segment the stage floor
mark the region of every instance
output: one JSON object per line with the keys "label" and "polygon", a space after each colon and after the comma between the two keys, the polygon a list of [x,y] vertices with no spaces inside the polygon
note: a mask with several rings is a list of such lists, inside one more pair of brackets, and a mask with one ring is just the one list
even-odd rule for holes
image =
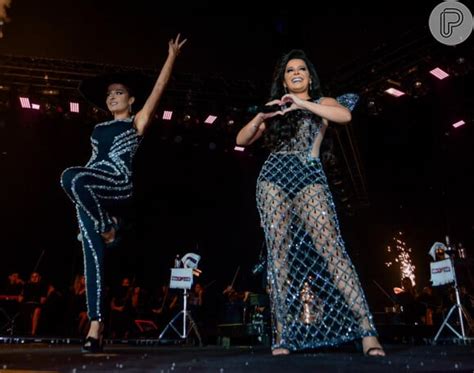
{"label": "stage floor", "polygon": [[347,347],[331,350],[295,353],[288,356],[272,357],[268,347],[252,346],[233,346],[226,348],[217,346],[191,347],[178,345],[168,346],[152,346],[107,344],[104,354],[81,354],[79,345],[37,343],[19,344],[5,344],[0,344],[0,371],[15,372],[25,371],[58,372],[103,371],[126,372],[292,372],[324,372],[328,371],[347,372],[398,372],[402,371],[447,372],[472,372],[474,368],[474,347],[470,345],[385,345],[387,356],[383,358],[375,358],[365,357],[353,347]]}

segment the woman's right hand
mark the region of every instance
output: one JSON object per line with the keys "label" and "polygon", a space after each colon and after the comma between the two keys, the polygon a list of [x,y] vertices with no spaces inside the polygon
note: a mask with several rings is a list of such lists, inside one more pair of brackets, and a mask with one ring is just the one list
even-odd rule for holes
{"label": "woman's right hand", "polygon": [[[266,119],[271,118],[278,115],[282,115],[284,114],[282,109],[279,110],[270,112],[261,112],[258,114],[263,121]],[[283,103],[281,100],[277,99],[276,99],[266,103],[265,106],[267,106],[278,105],[280,108]]]}
{"label": "woman's right hand", "polygon": [[258,113],[241,129],[237,135],[236,141],[237,145],[243,146],[247,146],[251,144],[261,137],[266,128],[265,125],[265,120],[274,117],[278,115],[283,115],[283,111],[281,109],[281,100],[276,99],[266,103],[265,106],[269,106],[276,105],[279,109],[279,110],[267,112],[264,109],[260,108]]}
{"label": "woman's right hand", "polygon": [[169,49],[168,51],[169,55],[176,56],[174,57],[178,56],[181,50],[181,47],[186,43],[187,39],[184,39],[184,40],[180,42],[179,40],[180,38],[180,34],[178,34],[176,38],[169,41]]}

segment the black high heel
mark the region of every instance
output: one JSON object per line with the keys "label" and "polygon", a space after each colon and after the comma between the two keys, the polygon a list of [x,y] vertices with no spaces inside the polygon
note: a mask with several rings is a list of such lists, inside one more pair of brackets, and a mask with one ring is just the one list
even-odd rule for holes
{"label": "black high heel", "polygon": [[103,351],[103,339],[101,335],[98,339],[91,337],[87,337],[81,349],[83,353],[99,353]]}
{"label": "black high heel", "polygon": [[95,338],[90,336],[86,337],[81,349],[83,353],[99,353],[103,351],[103,338],[104,326],[103,322],[99,322],[98,338]]}
{"label": "black high heel", "polygon": [[122,219],[118,217],[114,217],[117,221],[116,223],[112,218],[112,227],[113,227],[115,231],[115,235],[114,240],[105,244],[106,249],[112,249],[118,247],[122,239],[123,223]]}

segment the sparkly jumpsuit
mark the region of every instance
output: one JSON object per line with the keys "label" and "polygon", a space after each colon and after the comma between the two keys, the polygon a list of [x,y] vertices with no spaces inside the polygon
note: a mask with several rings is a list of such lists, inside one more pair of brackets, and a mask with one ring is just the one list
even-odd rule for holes
{"label": "sparkly jumpsuit", "polygon": [[[257,205],[264,230],[268,254],[268,282],[270,286],[273,339],[272,348],[283,347],[292,351],[323,346],[332,346],[348,341],[364,337],[377,335],[357,274],[347,253],[340,231],[334,203],[320,159],[310,155],[314,142],[321,129],[322,119],[308,111],[301,111],[296,135],[273,151],[265,162],[258,178],[256,195]],[[336,98],[340,103],[352,110],[359,97],[354,94],[347,94]]]}
{"label": "sparkly jumpsuit", "polygon": [[141,139],[133,125],[133,118],[121,120],[113,120],[96,125],[91,136],[92,150],[92,155],[85,167],[72,167],[65,170],[61,176],[61,185],[76,207],[77,217],[82,238],[88,314],[90,320],[102,320],[103,284],[103,262],[105,245],[102,238],[101,233],[109,231],[114,223],[111,219],[112,213],[118,210],[128,202],[132,195],[132,161]]}

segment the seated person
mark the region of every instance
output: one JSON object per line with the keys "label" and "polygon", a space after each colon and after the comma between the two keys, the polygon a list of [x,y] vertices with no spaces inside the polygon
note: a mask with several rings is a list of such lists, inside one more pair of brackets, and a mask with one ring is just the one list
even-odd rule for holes
{"label": "seated person", "polygon": [[112,297],[110,312],[110,332],[112,338],[127,338],[132,322],[132,301],[133,289],[129,278],[123,278],[121,285],[115,291]]}
{"label": "seated person", "polygon": [[412,280],[408,277],[404,277],[402,280],[402,288],[394,288],[395,298],[397,303],[400,307],[401,312],[400,313],[401,320],[400,321],[406,324],[421,324],[423,314],[422,307],[417,299],[417,294],[412,282]]}
{"label": "seated person", "polygon": [[56,336],[61,335],[64,331],[66,311],[65,298],[61,292],[51,282],[47,284],[47,292],[46,299],[41,308],[41,317],[38,330],[38,333],[42,335]]}
{"label": "seated person", "polygon": [[433,293],[433,288],[430,286],[425,286],[420,294],[417,299],[423,309],[423,315],[421,319],[424,325],[433,326],[437,317],[438,312],[441,308],[441,300],[436,297]]}
{"label": "seated person", "polygon": [[25,324],[26,332],[34,337],[36,334],[43,304],[46,302],[47,293],[47,289],[44,283],[43,283],[41,275],[37,272],[31,273],[29,281],[24,286],[23,292],[20,297],[20,301],[22,304],[22,314]]}
{"label": "seated person", "polygon": [[82,273],[75,276],[74,282],[70,289],[69,296],[68,309],[70,333],[75,336],[85,337],[89,328],[89,322],[87,312],[85,280],[85,277]]}
{"label": "seated person", "polygon": [[237,291],[233,286],[229,285],[224,290],[222,293],[223,297],[223,309],[221,319],[222,323],[228,324],[237,323],[243,323],[246,321],[245,318],[247,303],[250,292],[248,291]]}
{"label": "seated person", "polygon": [[201,325],[203,321],[203,308],[204,290],[203,286],[199,283],[195,283],[192,287],[190,293],[189,291],[189,296],[188,301],[190,312],[195,322],[199,325]]}
{"label": "seated person", "polygon": [[167,284],[163,284],[152,296],[151,303],[151,307],[153,318],[159,328],[163,326],[170,321],[175,313],[179,311],[179,301],[177,292],[171,290]]}
{"label": "seated person", "polygon": [[7,323],[2,326],[2,330],[8,330],[13,333],[16,328],[15,326],[15,322],[20,310],[20,303],[19,303],[21,294],[23,291],[24,282],[20,277],[18,272],[13,272],[9,274],[8,279],[0,291],[0,306],[4,313],[3,315],[0,314],[2,321],[5,317]]}
{"label": "seated person", "polygon": [[24,282],[20,277],[18,272],[13,272],[9,274],[7,283],[4,286],[0,292],[3,299],[14,300],[18,301],[21,294],[23,290]]}

